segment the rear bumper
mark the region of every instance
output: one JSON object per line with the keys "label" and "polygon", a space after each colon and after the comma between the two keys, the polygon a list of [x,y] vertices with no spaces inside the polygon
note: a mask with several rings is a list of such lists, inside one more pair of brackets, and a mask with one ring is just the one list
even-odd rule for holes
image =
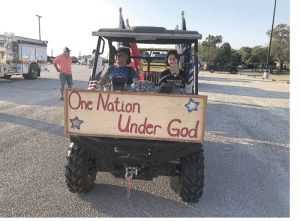
{"label": "rear bumper", "polygon": [[[162,166],[166,165],[170,161],[176,160],[180,158],[202,149],[202,144],[196,143],[173,142],[167,141],[151,141],[128,139],[104,138],[94,137],[70,136],[71,141],[94,155],[97,159],[97,171],[108,171],[113,173],[117,177],[124,177],[125,170],[125,166],[133,166],[141,169],[139,178],[152,178],[158,176],[161,171]],[[174,168],[169,171],[164,170],[163,175],[174,175]]]}

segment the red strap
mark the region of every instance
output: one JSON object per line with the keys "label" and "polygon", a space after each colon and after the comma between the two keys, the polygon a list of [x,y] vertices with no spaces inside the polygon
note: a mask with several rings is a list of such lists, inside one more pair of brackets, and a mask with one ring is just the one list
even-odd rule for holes
{"label": "red strap", "polygon": [[127,177],[127,198],[130,198],[130,194],[131,182],[131,177],[129,177],[131,176]]}

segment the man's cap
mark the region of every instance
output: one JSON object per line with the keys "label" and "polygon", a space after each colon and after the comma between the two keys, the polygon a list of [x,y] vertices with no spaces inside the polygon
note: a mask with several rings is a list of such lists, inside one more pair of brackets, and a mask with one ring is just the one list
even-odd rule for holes
{"label": "man's cap", "polygon": [[126,65],[127,63],[127,65],[131,63],[130,49],[127,47],[120,47],[119,49],[114,51],[114,55],[116,55],[118,53],[123,53],[127,55]]}
{"label": "man's cap", "polygon": [[66,46],[63,50],[63,52],[70,52],[71,50],[67,47]]}
{"label": "man's cap", "polygon": [[114,51],[114,54],[121,53],[123,53],[127,55],[128,57],[130,54],[130,49],[125,47],[120,47],[119,49]]}

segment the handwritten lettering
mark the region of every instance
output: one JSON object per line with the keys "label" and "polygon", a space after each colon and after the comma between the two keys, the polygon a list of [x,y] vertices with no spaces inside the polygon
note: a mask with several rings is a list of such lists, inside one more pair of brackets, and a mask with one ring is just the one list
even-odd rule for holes
{"label": "handwritten lettering", "polygon": [[139,134],[151,134],[155,135],[157,131],[158,128],[163,128],[159,125],[154,125],[147,123],[147,117],[145,118],[144,123],[143,123],[139,125],[136,123],[131,122],[131,116],[128,116],[128,118],[126,124],[125,122],[126,126],[122,128],[122,114],[120,114],[118,124],[118,128],[120,132],[123,132]]}
{"label": "handwritten lettering", "polygon": [[[202,121],[198,114],[193,112],[195,116],[191,116],[191,114],[184,115],[187,111],[184,107],[186,103],[186,99],[182,99],[182,101],[176,101],[173,106],[173,101],[166,101],[168,105],[168,108],[179,108],[178,114],[173,117],[169,116],[164,117],[156,115],[153,111],[157,109],[157,113],[161,113],[164,109],[166,105],[161,105],[164,101],[153,100],[157,98],[149,96],[149,102],[137,96],[130,94],[107,92],[87,92],[79,90],[71,91],[67,95],[67,111],[72,114],[67,114],[67,116],[77,116],[84,120],[86,125],[90,124],[91,125],[89,130],[95,129],[99,135],[106,134],[124,137],[141,137],[141,139],[150,139],[181,140],[181,141],[188,140],[192,142],[199,142],[202,138],[204,132],[202,130],[203,126]],[[105,127],[98,129],[99,122],[105,122],[106,124],[108,118],[112,119],[113,125],[109,124]],[[155,108],[149,107],[149,104],[157,106]],[[143,106],[143,110],[141,114],[141,106]]]}
{"label": "handwritten lettering", "polygon": [[124,101],[120,102],[118,97],[116,97],[115,101],[111,102],[110,99],[110,94],[107,95],[106,100],[105,102],[101,93],[99,93],[97,108],[97,110],[99,110],[101,106],[99,105],[101,104],[104,111],[109,110],[107,111],[114,112],[114,111],[118,112],[131,113],[129,112],[136,113],[134,112],[140,113],[140,104],[138,103],[130,103],[124,104]]}
{"label": "handwritten lettering", "polygon": [[189,136],[189,138],[197,138],[198,136],[197,129],[198,131],[199,119],[196,123],[196,127],[190,130],[186,127],[180,128],[182,129],[177,128],[173,128],[173,126],[172,124],[176,122],[181,123],[181,120],[179,119],[174,119],[169,122],[167,129],[168,134],[173,137],[185,137]]}
{"label": "handwritten lettering", "polygon": [[[76,91],[72,91],[69,96],[69,105],[71,109],[79,109],[81,106],[81,109],[85,109],[92,110],[93,108],[89,106],[92,105],[92,101],[86,101],[81,99],[80,93]],[[77,95],[78,99],[78,102],[74,101],[75,97],[73,100],[77,105],[73,106],[71,104],[71,97],[73,94],[73,93]]]}

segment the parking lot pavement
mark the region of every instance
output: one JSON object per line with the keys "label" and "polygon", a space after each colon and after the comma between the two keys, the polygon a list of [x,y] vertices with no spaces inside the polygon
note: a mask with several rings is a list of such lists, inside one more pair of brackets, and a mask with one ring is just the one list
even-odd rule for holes
{"label": "parking lot pavement", "polygon": [[[290,75],[281,75],[269,74],[269,78],[264,80],[278,81],[276,82],[286,83],[290,83]],[[239,70],[238,74],[241,75],[251,76],[257,78],[263,79],[264,77],[264,73],[260,72],[247,71]]]}
{"label": "parking lot pavement", "polygon": [[[65,181],[65,165],[70,139],[64,133],[64,112],[63,101],[58,100],[60,96],[58,74],[49,64],[50,72],[43,73],[37,80],[25,80],[20,76],[14,76],[8,80],[0,80],[0,217],[290,217],[290,211],[290,95],[289,84],[264,80],[247,76],[204,72],[199,72],[199,94],[208,96],[204,148],[205,168],[204,193],[198,204],[187,204],[182,202],[178,192],[178,178],[161,176],[150,181],[136,180],[132,181],[131,197],[127,199],[125,179],[117,179],[109,173],[98,173],[95,185],[91,191],[85,194],[74,194],[68,191]],[[86,89],[91,70],[87,66],[72,65],[74,83],[73,88]]]}

